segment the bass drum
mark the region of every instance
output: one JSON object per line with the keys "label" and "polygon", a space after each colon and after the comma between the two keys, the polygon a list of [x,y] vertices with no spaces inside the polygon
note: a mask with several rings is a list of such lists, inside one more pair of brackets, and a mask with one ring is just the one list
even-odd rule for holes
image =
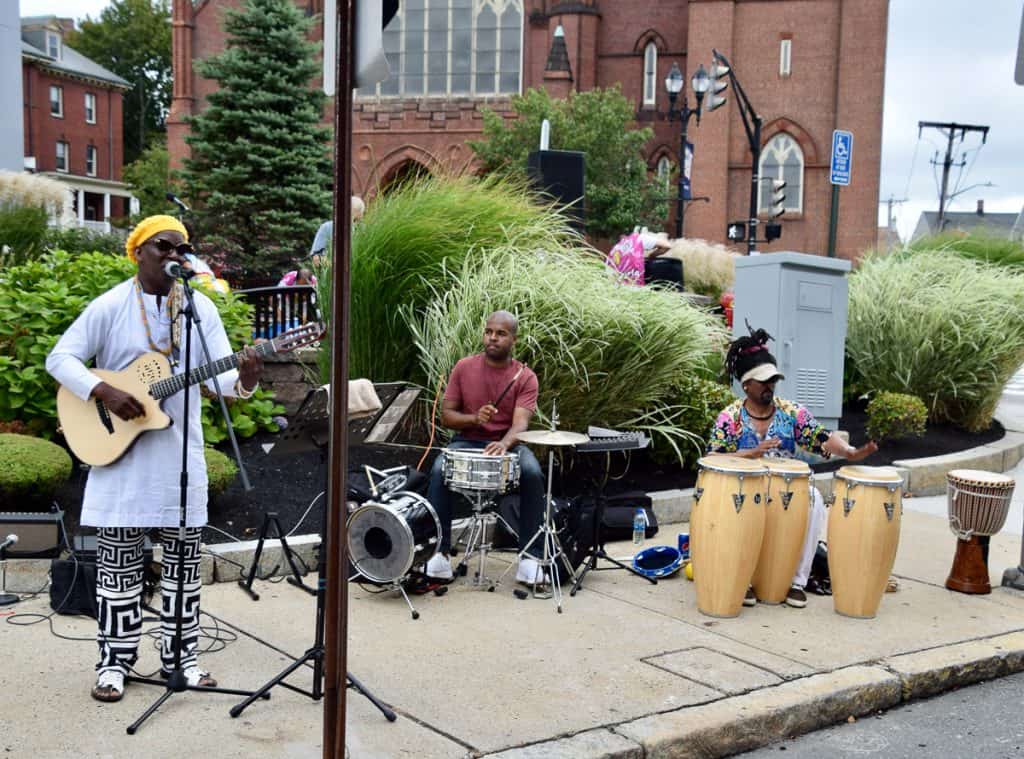
{"label": "bass drum", "polygon": [[413,567],[425,562],[435,553],[441,537],[441,524],[431,504],[423,497],[411,492],[399,491],[382,503],[368,502],[351,514],[347,526],[349,559],[355,570],[370,581],[381,583],[397,582],[406,576]]}

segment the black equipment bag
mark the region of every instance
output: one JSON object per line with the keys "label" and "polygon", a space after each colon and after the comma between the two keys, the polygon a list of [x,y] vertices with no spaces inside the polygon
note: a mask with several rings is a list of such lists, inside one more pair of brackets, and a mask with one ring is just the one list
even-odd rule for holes
{"label": "black equipment bag", "polygon": [[93,618],[97,618],[96,599],[96,562],[71,559],[56,559],[51,562],[50,606],[57,613],[64,615],[85,615]]}
{"label": "black equipment bag", "polygon": [[601,528],[601,537],[603,541],[612,542],[632,539],[633,529],[633,519],[637,508],[643,508],[647,516],[647,525],[645,531],[645,538],[652,538],[658,533],[658,524],[656,516],[653,510],[651,498],[642,491],[637,490],[606,496],[604,513]]}

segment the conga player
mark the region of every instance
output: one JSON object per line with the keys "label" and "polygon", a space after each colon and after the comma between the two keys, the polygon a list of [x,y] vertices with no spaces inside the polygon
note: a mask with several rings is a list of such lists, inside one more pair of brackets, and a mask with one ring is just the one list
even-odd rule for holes
{"label": "conga player", "polygon": [[[517,318],[507,311],[496,311],[487,318],[483,338],[483,352],[459,360],[451,372],[442,403],[442,424],[457,433],[447,448],[477,450],[487,455],[518,454],[520,470],[520,501],[519,546],[522,551],[540,527],[544,510],[544,478],[539,464],[528,447],[516,443],[517,434],[526,430],[537,405],[538,381],[534,372],[510,355],[517,338]],[[440,455],[435,459],[430,475],[428,499],[434,508],[442,525],[442,537],[438,552],[427,563],[426,576],[438,579],[452,579],[453,573],[448,555],[451,547],[452,493],[444,483],[444,457]],[[545,581],[535,558],[524,556],[520,560],[516,576],[517,581],[532,584]],[[541,541],[534,541],[529,552],[538,557],[543,548]]]}
{"label": "conga player", "polygon": [[[873,440],[860,448],[851,447],[842,437],[819,424],[807,408],[791,401],[775,397],[774,390],[777,380],[784,379],[765,343],[772,338],[761,328],[732,342],[726,356],[726,369],[741,385],[745,396],[723,410],[716,419],[707,448],[708,453],[725,453],[746,458],[774,457],[795,458],[797,448],[827,458],[837,454],[854,463],[879,450]],[[823,499],[817,488],[812,488],[812,503],[800,560],[786,599],[788,605],[798,608],[806,606],[805,588],[819,537],[826,515]],[[753,590],[748,589],[743,605],[752,606],[757,602]]]}

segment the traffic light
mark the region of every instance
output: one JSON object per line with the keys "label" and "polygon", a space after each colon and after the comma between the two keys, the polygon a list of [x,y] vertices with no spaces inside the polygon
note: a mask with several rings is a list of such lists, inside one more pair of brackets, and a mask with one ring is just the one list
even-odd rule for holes
{"label": "traffic light", "polygon": [[770,219],[775,219],[781,216],[785,211],[785,204],[786,194],[785,190],[787,183],[782,180],[772,180],[771,185],[771,195],[769,215]]}
{"label": "traffic light", "polygon": [[[352,83],[354,88],[365,88],[387,79],[390,73],[383,45],[383,30],[399,10],[399,0],[353,0],[352,7],[353,68]],[[335,67],[338,53],[336,16],[337,0],[325,0],[323,13],[324,23],[323,58],[324,65],[323,78],[323,89],[327,95],[333,96],[335,88]]]}
{"label": "traffic light", "polygon": [[747,230],[747,223],[740,221],[735,221],[727,224],[727,239],[731,242],[740,242],[746,240]]}
{"label": "traffic light", "polygon": [[716,58],[710,69],[711,84],[705,100],[705,112],[710,112],[718,108],[726,103],[726,98],[719,94],[727,88],[729,83],[728,79],[730,71],[730,68],[722,63]]}

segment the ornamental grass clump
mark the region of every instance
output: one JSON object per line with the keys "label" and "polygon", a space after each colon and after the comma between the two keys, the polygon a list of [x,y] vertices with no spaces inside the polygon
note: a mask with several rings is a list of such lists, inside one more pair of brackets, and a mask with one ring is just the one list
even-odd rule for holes
{"label": "ornamental grass clump", "polygon": [[949,232],[941,235],[926,237],[913,242],[905,249],[904,254],[913,255],[922,252],[939,251],[982,262],[1019,268],[1024,272],[1024,245],[1021,241],[999,238],[981,233],[966,234]]}
{"label": "ornamental grass clump", "polygon": [[431,391],[441,389],[457,359],[481,351],[483,327],[488,314],[505,308],[519,317],[519,333],[514,355],[537,372],[540,390],[537,420],[546,425],[556,400],[561,429],[586,432],[588,425],[649,431],[682,458],[681,446],[702,447],[706,429],[685,429],[680,423],[687,409],[676,388],[684,377],[702,371],[709,357],[726,339],[719,321],[669,291],[616,285],[607,275],[600,261],[550,249],[525,256],[510,243],[464,264],[457,274],[434,288],[433,299],[420,311],[410,307],[402,309]]}
{"label": "ornamental grass clump", "polygon": [[712,297],[717,300],[724,291],[732,289],[735,279],[735,270],[734,265],[736,254],[724,246],[699,239],[679,238],[671,241],[671,246],[663,257],[675,258],[683,262],[684,283],[687,290]]}
{"label": "ornamental grass clump", "polygon": [[938,252],[922,252],[911,256],[869,257],[849,279],[849,317],[846,354],[865,389],[913,394],[924,401],[931,421],[949,421],[973,432],[988,428],[1003,387],[1024,360],[1024,276],[1005,269]]}
{"label": "ornamental grass clump", "polygon": [[349,361],[351,377],[366,377],[376,381],[422,381],[418,360],[412,348],[410,331],[398,312],[405,306],[418,312],[432,296],[432,288],[447,280],[446,270],[460,271],[463,262],[501,246],[507,256],[518,256],[542,247],[559,250],[587,251],[580,237],[570,230],[564,217],[548,206],[540,205],[523,184],[491,176],[483,180],[468,176],[433,176],[406,184],[375,199],[352,233]]}

